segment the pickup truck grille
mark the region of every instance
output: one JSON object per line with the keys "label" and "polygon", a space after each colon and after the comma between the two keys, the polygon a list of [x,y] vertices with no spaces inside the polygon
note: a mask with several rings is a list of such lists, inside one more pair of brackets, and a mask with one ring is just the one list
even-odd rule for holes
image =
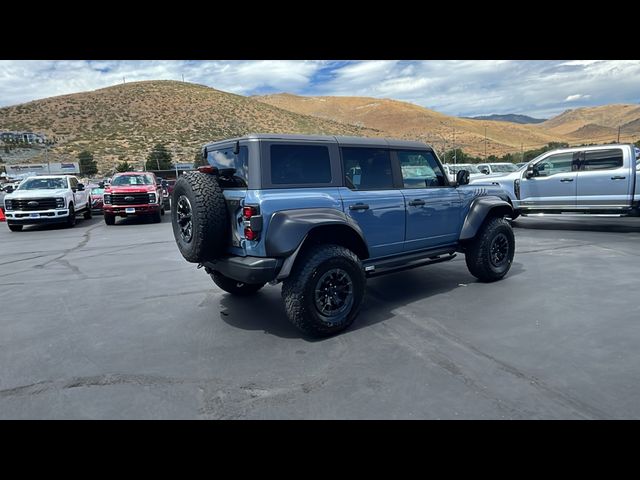
{"label": "pickup truck grille", "polygon": [[13,210],[28,211],[36,211],[54,209],[56,208],[56,198],[30,198],[28,199],[12,199],[11,202]]}
{"label": "pickup truck grille", "polygon": [[111,201],[112,205],[132,205],[149,204],[149,193],[133,193],[131,194],[111,194]]}

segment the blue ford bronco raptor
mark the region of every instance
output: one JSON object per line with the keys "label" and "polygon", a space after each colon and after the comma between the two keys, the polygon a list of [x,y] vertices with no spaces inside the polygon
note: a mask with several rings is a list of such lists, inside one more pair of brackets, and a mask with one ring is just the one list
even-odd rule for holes
{"label": "blue ford bronco raptor", "polygon": [[507,219],[514,214],[507,194],[495,186],[469,186],[469,172],[459,171],[455,182],[450,182],[432,148],[419,142],[375,138],[257,134],[206,144],[202,151],[208,165],[180,176],[172,194],[172,226],[177,246],[185,259],[204,267],[217,286],[229,293],[242,296],[254,294],[267,283],[283,283],[282,294],[287,315],[293,324],[308,334],[322,336],[334,334],[348,327],[358,315],[364,297],[366,278],[453,259],[458,251],[464,253],[468,270],[481,281],[490,282],[503,278],[510,269],[515,249],[514,233]]}

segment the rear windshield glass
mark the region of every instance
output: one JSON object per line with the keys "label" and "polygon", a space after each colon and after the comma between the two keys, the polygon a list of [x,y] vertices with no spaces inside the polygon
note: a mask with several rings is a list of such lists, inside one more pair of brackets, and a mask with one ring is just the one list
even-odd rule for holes
{"label": "rear windshield glass", "polygon": [[331,167],[329,151],[328,147],[316,145],[271,145],[271,182],[274,184],[326,184],[331,182]]}
{"label": "rear windshield glass", "polygon": [[218,168],[223,184],[226,188],[234,188],[232,187],[246,188],[248,184],[248,148],[245,146],[240,146],[238,155],[234,153],[234,147],[232,147],[208,151],[207,156],[208,163],[214,167]]}

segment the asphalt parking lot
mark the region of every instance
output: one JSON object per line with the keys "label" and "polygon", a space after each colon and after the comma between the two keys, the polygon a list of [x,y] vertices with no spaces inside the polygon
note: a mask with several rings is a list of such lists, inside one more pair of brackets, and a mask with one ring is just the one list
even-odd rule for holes
{"label": "asphalt parking lot", "polygon": [[168,216],[159,225],[126,218],[107,228],[100,217],[79,221],[75,228],[29,227],[16,234],[0,223],[0,418],[7,419],[169,419],[337,418],[476,419],[640,418],[640,303],[637,299],[640,269],[640,218],[520,219],[516,223],[517,252],[511,272],[502,282],[479,284],[467,271],[462,255],[453,261],[369,280],[364,309],[355,324],[342,335],[322,340],[306,338],[288,323],[280,298],[280,287],[267,287],[250,299],[233,298],[217,288],[204,272],[183,260],[175,245]]}

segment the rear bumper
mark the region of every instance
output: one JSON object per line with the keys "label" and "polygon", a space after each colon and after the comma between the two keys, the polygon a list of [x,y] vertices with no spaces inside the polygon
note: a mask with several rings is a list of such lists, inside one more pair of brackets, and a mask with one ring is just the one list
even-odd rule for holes
{"label": "rear bumper", "polygon": [[265,283],[276,279],[278,273],[283,264],[283,259],[275,258],[249,257],[228,257],[211,262],[205,262],[204,265],[208,271],[212,270],[220,273],[229,278],[245,283]]}
{"label": "rear bumper", "polygon": [[[110,215],[127,217],[125,216],[146,215],[157,213],[162,207],[158,204],[127,205],[119,205],[115,206],[110,204],[108,205],[103,205],[103,212]],[[136,212],[132,213],[127,213],[125,208],[134,208]]]}

